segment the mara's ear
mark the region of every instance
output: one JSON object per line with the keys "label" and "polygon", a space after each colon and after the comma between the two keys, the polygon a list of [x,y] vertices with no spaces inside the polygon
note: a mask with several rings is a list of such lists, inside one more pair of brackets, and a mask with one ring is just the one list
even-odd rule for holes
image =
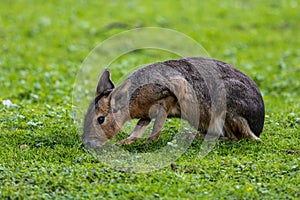
{"label": "mara's ear", "polygon": [[115,89],[113,91],[110,95],[111,95],[111,106],[112,110],[114,113],[117,112],[123,108],[129,105],[129,94],[128,90],[131,85],[131,81],[129,80],[127,80]]}
{"label": "mara's ear", "polygon": [[104,93],[108,93],[108,94],[113,90],[115,86],[114,85],[110,78],[110,72],[107,70],[105,70],[102,74],[98,82],[98,83],[96,91],[96,96],[98,96]]}

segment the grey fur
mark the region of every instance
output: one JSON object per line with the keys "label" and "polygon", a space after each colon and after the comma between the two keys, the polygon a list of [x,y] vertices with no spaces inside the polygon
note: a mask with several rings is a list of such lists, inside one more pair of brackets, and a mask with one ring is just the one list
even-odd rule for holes
{"label": "grey fur", "polygon": [[[147,141],[150,142],[158,137],[167,117],[181,117],[186,120],[197,129],[204,134],[208,133],[226,136],[239,140],[244,137],[254,140],[258,140],[264,124],[264,105],[262,97],[255,83],[246,75],[232,66],[224,62],[208,58],[196,57],[186,58],[155,63],[141,68],[132,73],[125,82],[116,88],[112,88],[113,85],[109,77],[109,72],[105,71],[99,81],[97,88],[107,93],[103,94],[96,93],[96,99],[100,100],[96,104],[92,103],[86,116],[82,138],[83,142],[88,146],[92,147],[99,146],[117,133],[125,122],[133,118],[140,118],[140,120],[130,137],[117,143],[119,145],[124,144],[129,144],[141,137],[143,132],[151,119],[155,119],[154,127],[150,136]],[[103,115],[109,118],[106,122],[100,125],[96,123],[96,118]]]}

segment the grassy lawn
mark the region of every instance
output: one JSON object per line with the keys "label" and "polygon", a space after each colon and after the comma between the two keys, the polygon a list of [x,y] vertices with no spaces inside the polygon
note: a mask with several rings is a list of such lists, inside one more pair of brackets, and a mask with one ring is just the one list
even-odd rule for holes
{"label": "grassy lawn", "polygon": [[[122,1],[41,1],[3,0],[0,4],[0,169],[0,199],[37,199],[44,198],[101,199],[105,198],[128,199],[300,199],[300,25],[300,0],[232,1]],[[232,64],[250,76],[258,85],[263,95],[266,107],[266,115],[265,124],[260,143],[243,140],[237,143],[231,142],[218,142],[215,148],[203,159],[199,154],[202,141],[194,141],[184,154],[170,165],[150,173],[132,173],[111,168],[90,154],[81,144],[79,132],[73,121],[72,100],[73,85],[83,60],[96,45],[113,35],[132,28],[150,26],[174,29],[191,37],[202,45],[212,57]],[[123,69],[168,58],[175,55],[150,50],[131,53],[119,58],[113,65]],[[157,148],[171,135],[176,131],[171,123],[165,127],[162,137],[148,149]],[[7,108],[1,101],[10,99],[16,106]],[[120,70],[113,77],[115,81],[127,72]],[[139,143],[127,149],[139,149]]]}

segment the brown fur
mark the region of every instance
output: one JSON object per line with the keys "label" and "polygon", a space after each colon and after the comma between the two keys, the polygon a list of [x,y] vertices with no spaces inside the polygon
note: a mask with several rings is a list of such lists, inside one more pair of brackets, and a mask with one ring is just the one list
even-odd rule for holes
{"label": "brown fur", "polygon": [[[259,136],[262,130],[264,121],[264,105],[259,90],[253,81],[247,76],[238,70],[226,63],[219,61],[205,58],[195,57],[190,58],[181,59],[152,64],[139,69],[129,76],[125,82],[116,88],[110,79],[110,73],[106,70],[102,75],[99,80],[96,92],[95,102],[91,103],[85,119],[84,130],[82,137],[83,142],[88,146],[93,147],[99,146],[119,132],[124,123],[129,120],[135,118],[140,119],[132,133],[129,137],[117,143],[117,145],[125,144],[129,144],[141,137],[151,119],[155,119],[154,125],[151,134],[147,140],[148,143],[159,137],[167,117],[181,117],[186,120],[204,134],[210,133],[229,137],[235,140],[239,140],[244,137],[253,140],[259,140]],[[104,123],[100,124],[96,119],[101,116],[105,117]],[[223,91],[227,95],[225,96],[220,93],[211,91]]]}

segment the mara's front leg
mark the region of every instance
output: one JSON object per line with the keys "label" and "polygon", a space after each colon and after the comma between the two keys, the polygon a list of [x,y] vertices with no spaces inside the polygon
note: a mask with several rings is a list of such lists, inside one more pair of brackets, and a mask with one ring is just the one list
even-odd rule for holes
{"label": "mara's front leg", "polygon": [[138,139],[141,138],[144,132],[147,127],[148,124],[150,123],[151,119],[147,118],[143,119],[143,118],[139,120],[131,135],[127,138],[120,141],[115,144],[116,145],[118,146],[124,144],[130,144],[134,142]]}
{"label": "mara's front leg", "polygon": [[161,133],[163,127],[165,123],[166,119],[168,115],[167,111],[165,107],[166,106],[160,105],[156,105],[154,109],[156,110],[149,115],[153,115],[151,117],[155,118],[155,120],[151,134],[146,141],[146,143],[149,143],[158,138]]}

